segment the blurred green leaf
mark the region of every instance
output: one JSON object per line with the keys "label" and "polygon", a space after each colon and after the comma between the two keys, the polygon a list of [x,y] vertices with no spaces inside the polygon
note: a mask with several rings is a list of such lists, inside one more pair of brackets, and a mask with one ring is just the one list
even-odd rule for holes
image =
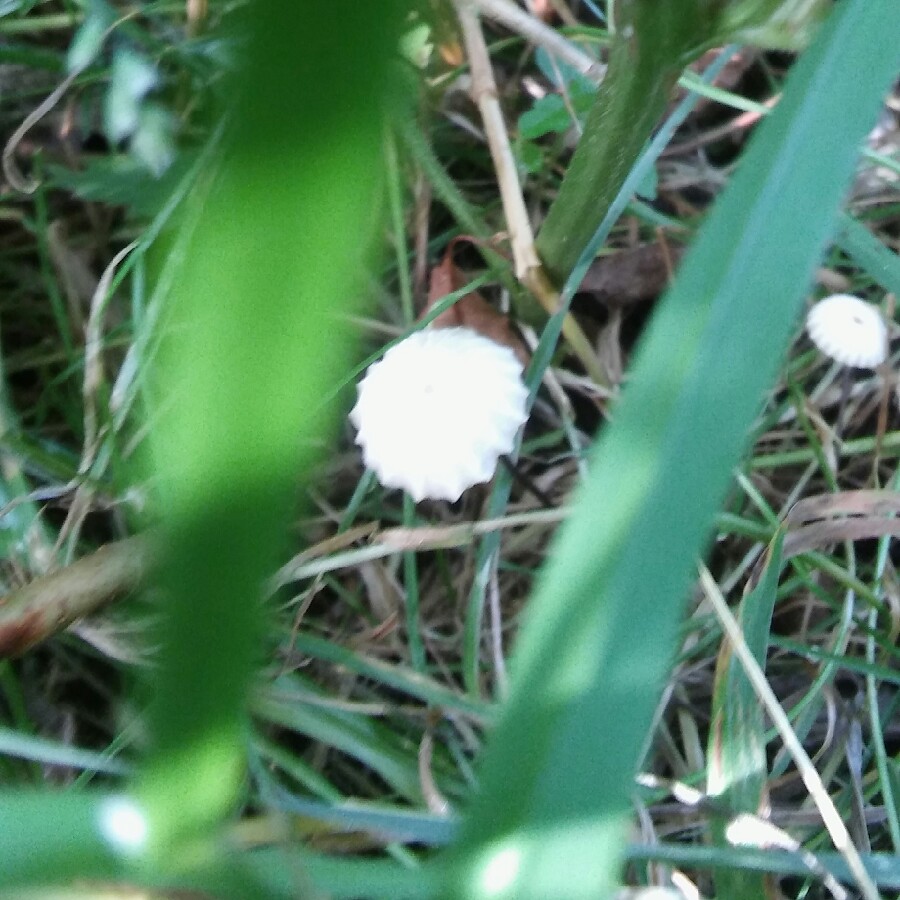
{"label": "blurred green leaf", "polygon": [[177,158],[162,177],[157,178],[132,156],[123,154],[86,159],[82,169],[69,169],[54,165],[47,168],[48,176],[59,186],[71,191],[82,199],[126,207],[134,217],[146,217],[157,213],[199,157],[196,150],[182,148]]}
{"label": "blurred green leaf", "polygon": [[182,839],[203,835],[224,817],[238,798],[245,752],[246,700],[262,650],[261,584],[275,564],[298,478],[318,455],[337,410],[321,401],[349,364],[352,341],[338,314],[354,308],[359,275],[378,215],[379,165],[389,56],[398,34],[397,4],[360,5],[349,0],[309,8],[302,18],[290,2],[250,4],[239,16],[250,37],[247,65],[233,84],[237,107],[231,141],[202,210],[185,265],[170,297],[169,328],[152,391],[162,402],[153,437],[165,531],[160,583],[166,593],[161,659],[149,718],[154,754],[138,786],[151,814],[153,851],[171,863],[191,848]]}
{"label": "blurred green leaf", "polygon": [[117,50],[114,56],[110,84],[107,92],[105,110],[105,125],[107,134],[113,143],[117,143],[132,134],[138,126],[141,106],[143,99],[158,83],[158,78],[155,68],[138,53],[128,47]]}
{"label": "blurred green leaf", "polygon": [[514,691],[483,761],[482,789],[465,824],[460,848],[451,861],[457,896],[542,897],[563,891],[567,897],[609,896],[616,884],[633,775],[674,647],[682,600],[763,393],[775,375],[856,160],[859,142],[868,131],[900,61],[900,18],[889,14],[893,0],[852,0],[838,7],[815,43],[792,70],[779,105],[757,133],[736,176],[718,202],[642,340],[620,406],[593,452],[594,469],[558,539],[527,614],[514,661]]}
{"label": "blurred green leaf", "polygon": [[132,136],[130,147],[132,154],[149,169],[152,174],[159,178],[169,167],[175,159],[175,150],[173,134],[174,120],[167,110],[157,104],[147,103],[140,109],[137,126]]}
{"label": "blurred green leaf", "polygon": [[515,146],[515,150],[516,156],[520,169],[527,174],[534,174],[540,171],[545,164],[544,157],[540,147],[528,140],[518,140]]}
{"label": "blurred green leaf", "polygon": [[531,139],[553,132],[564,132],[573,125],[572,118],[561,96],[557,94],[549,94],[535,102],[532,108],[520,116],[518,126],[520,137]]}
{"label": "blurred green leaf", "polygon": [[3,795],[0,811],[0,858],[4,859],[0,872],[0,884],[7,886],[23,886],[29,884],[65,883],[88,872],[95,878],[112,877],[121,870],[118,854],[103,832],[104,810],[109,799],[86,793],[70,791],[52,796],[46,794],[7,791]]}
{"label": "blurred green leaf", "polygon": [[726,4],[718,28],[720,34],[728,35],[728,40],[759,46],[780,49],[801,49],[811,41],[816,29],[828,13],[829,5],[825,0],[733,0]]}
{"label": "blurred green leaf", "polygon": [[76,32],[67,55],[67,70],[71,72],[83,70],[99,56],[107,30],[115,19],[115,13],[105,0],[90,0],[87,4],[87,12],[84,20]]}
{"label": "blurred green leaf", "polygon": [[900,298],[900,256],[881,243],[866,226],[846,213],[841,216],[839,229],[836,239],[837,245],[882,288]]}

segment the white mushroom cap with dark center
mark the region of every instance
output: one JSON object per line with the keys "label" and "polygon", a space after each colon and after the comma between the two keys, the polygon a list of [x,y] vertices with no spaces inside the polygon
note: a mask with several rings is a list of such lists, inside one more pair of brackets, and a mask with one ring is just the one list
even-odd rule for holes
{"label": "white mushroom cap with dark center", "polygon": [[358,387],[358,400],[349,417],[358,430],[356,441],[362,448],[364,462],[385,486],[403,488],[417,501],[427,498],[455,500],[470,486],[491,479],[500,455],[512,451],[516,434],[527,417],[526,407],[528,392],[522,380],[522,366],[512,350],[466,327],[418,331],[391,349],[369,369]]}
{"label": "white mushroom cap with dark center", "polygon": [[807,316],[806,329],[812,341],[822,352],[843,365],[864,368],[874,368],[883,363],[887,356],[888,346],[887,327],[880,310],[875,306],[851,295],[837,294],[825,298],[814,305]]}

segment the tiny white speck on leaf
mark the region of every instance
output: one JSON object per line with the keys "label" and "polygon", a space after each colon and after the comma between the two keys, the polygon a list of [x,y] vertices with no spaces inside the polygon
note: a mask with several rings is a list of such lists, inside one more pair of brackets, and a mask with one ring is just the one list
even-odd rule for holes
{"label": "tiny white speck on leaf", "polygon": [[104,800],[100,808],[98,825],[105,838],[119,851],[128,854],[140,852],[146,844],[149,834],[149,823],[145,813],[134,800],[120,795]]}

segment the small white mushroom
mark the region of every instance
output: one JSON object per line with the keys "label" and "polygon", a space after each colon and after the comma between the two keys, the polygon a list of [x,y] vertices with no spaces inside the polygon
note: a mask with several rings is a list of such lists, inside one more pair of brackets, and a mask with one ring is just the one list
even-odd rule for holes
{"label": "small white mushroom", "polygon": [[860,368],[875,368],[885,361],[888,351],[888,334],[886,324],[878,307],[852,295],[836,294],[821,300],[812,307],[806,319],[806,329],[809,336],[819,350],[842,365]]}
{"label": "small white mushroom", "polygon": [[356,442],[362,448],[364,462],[385,486],[405,489],[416,501],[428,498],[456,501],[466,488],[491,479],[500,456],[513,450],[516,434],[526,419],[527,390],[522,380],[522,366],[512,350],[465,327],[418,331],[388,351],[381,360],[371,366],[358,386],[358,400],[349,417],[358,431]]}

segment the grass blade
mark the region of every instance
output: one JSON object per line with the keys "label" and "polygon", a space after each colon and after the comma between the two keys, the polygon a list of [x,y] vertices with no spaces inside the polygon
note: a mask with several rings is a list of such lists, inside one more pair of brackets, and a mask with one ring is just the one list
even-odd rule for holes
{"label": "grass blade", "polygon": [[[723,642],[716,665],[708,752],[707,793],[725,803],[729,814],[748,813],[758,815],[763,804],[767,771],[765,725],[762,709],[742,666],[735,658],[730,643]],[[765,667],[771,621],[782,563],[783,530],[779,530],[770,549],[764,574],[758,585],[742,600],[738,616],[746,642],[761,668]],[[764,880],[760,875],[737,868],[725,868],[716,874],[717,892],[724,897],[752,900],[766,895]],[[730,816],[715,816],[712,833],[718,846],[729,846],[724,835]]]}
{"label": "grass blade", "polygon": [[[870,126],[898,63],[900,20],[890,14],[891,0],[856,0],[838,7],[790,76],[781,103],[756,136],[737,175],[714,210],[642,342],[625,395],[614,422],[594,450],[594,471],[562,533],[534,598],[519,643],[513,696],[484,760],[482,791],[466,823],[456,862],[462,864],[458,895],[541,897],[564,890],[567,896],[608,896],[614,888],[624,844],[623,824],[634,770],[674,645],[682,599],[763,392],[774,376],[853,169],[859,142]],[[864,74],[855,60],[868,60]]]}
{"label": "grass blade", "polygon": [[377,218],[379,175],[372,161],[381,155],[383,102],[398,5],[331,4],[298,17],[291,3],[254,4],[245,10],[249,62],[242,74],[231,141],[201,213],[187,261],[171,297],[172,331],[161,354],[157,388],[165,414],[154,436],[167,534],[160,569],[167,599],[161,662],[149,721],[155,754],[139,785],[154,824],[152,844],[166,859],[181,836],[202,834],[217,824],[237,800],[245,748],[246,702],[264,631],[259,589],[276,558],[298,476],[316,458],[334,408],[321,400],[348,365],[352,342],[338,315],[350,308],[358,273]]}
{"label": "grass blade", "polygon": [[864,225],[848,214],[841,216],[841,227],[836,239],[838,246],[879,284],[886,290],[900,297],[900,257],[881,244],[875,236]]}

